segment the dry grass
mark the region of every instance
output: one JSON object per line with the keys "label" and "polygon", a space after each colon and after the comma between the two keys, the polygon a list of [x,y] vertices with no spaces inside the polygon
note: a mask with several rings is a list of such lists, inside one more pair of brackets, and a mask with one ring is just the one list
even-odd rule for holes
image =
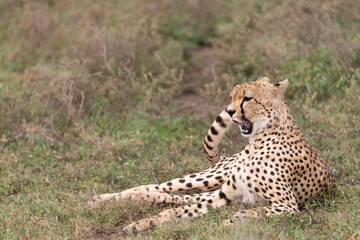
{"label": "dry grass", "polygon": [[[314,85],[315,75],[306,80],[307,69],[300,68],[295,72],[290,70],[306,64],[298,60],[325,49],[327,53],[321,60],[331,57],[335,57],[338,70],[334,75],[344,72],[349,75],[349,69],[359,63],[359,39],[353,30],[359,25],[356,21],[359,17],[358,5],[351,1],[272,1],[265,3],[260,0],[248,1],[239,3],[214,0],[206,4],[202,1],[182,1],[174,4],[166,1],[146,3],[142,0],[137,0],[124,3],[111,2],[86,4],[79,2],[27,1],[9,2],[4,5],[11,10],[3,15],[4,20],[13,16],[13,24],[8,26],[2,35],[2,39],[12,39],[3,45],[13,50],[4,53],[4,66],[9,66],[22,76],[13,81],[13,89],[5,93],[10,103],[2,108],[2,114],[10,120],[2,126],[12,126],[11,122],[18,124],[42,115],[48,127],[62,136],[75,115],[80,119],[88,113],[96,114],[100,111],[123,112],[131,108],[146,109],[160,113],[171,99],[179,95],[184,87],[182,69],[191,67],[197,59],[185,57],[193,44],[203,45],[212,44],[211,52],[219,61],[211,70],[210,79],[202,80],[201,97],[215,101],[219,104],[224,102],[221,96],[226,95],[231,87],[237,83],[252,80],[263,74],[277,80],[294,77],[295,82],[290,90],[290,96],[294,97],[308,90],[308,85]],[[71,105],[65,103],[61,96],[55,94],[53,89],[64,81],[73,86]],[[325,80],[315,88],[321,89],[327,84]],[[15,106],[20,109],[13,111],[6,106]],[[39,90],[39,94],[31,94],[35,89]],[[320,95],[330,95],[327,90]],[[48,109],[40,113],[38,109]],[[319,60],[311,58],[308,62]],[[342,84],[346,85],[345,79]]]}
{"label": "dry grass", "polygon": [[[289,62],[293,62],[297,59],[311,54],[320,49],[326,49],[351,68],[359,58],[359,51],[360,41],[354,30],[358,28],[359,10],[360,6],[354,1],[348,1],[288,1],[281,3],[274,1],[274,6],[270,9],[265,9],[258,14],[240,15],[234,15],[233,22],[219,29],[219,37],[213,40],[214,46],[218,52],[218,56],[233,67],[236,74],[240,70],[246,76],[258,73],[274,78],[279,78],[279,67]],[[250,7],[250,12],[253,8],[254,7]]]}
{"label": "dry grass", "polygon": [[[223,62],[213,69],[213,81],[205,86],[205,95],[209,95],[218,102],[224,102],[216,97],[228,94],[228,89],[235,84],[255,79],[259,76],[267,76],[278,81],[288,78],[292,82],[289,92],[289,96],[296,99],[304,93],[313,94],[317,92],[319,98],[330,98],[333,87],[342,88],[348,85],[352,74],[351,69],[358,66],[360,57],[360,42],[357,34],[360,6],[353,1],[271,1],[268,5],[261,1],[249,1],[240,8],[235,8],[239,14],[232,14],[230,20],[218,26],[217,31],[217,37],[212,39],[214,55]],[[326,68],[330,73],[326,76],[319,76],[319,68],[322,73]],[[261,10],[253,11],[257,8]]]}

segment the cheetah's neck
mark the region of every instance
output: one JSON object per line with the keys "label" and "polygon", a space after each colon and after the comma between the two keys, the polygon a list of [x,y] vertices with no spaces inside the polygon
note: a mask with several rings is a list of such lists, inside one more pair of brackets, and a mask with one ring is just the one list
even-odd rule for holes
{"label": "cheetah's neck", "polygon": [[304,137],[301,132],[296,123],[294,118],[291,113],[289,108],[285,101],[284,101],[282,105],[277,109],[277,113],[275,118],[267,126],[263,131],[249,138],[249,145],[256,149],[260,147],[263,143],[264,139],[280,139],[285,136],[290,135],[296,138],[302,138]]}

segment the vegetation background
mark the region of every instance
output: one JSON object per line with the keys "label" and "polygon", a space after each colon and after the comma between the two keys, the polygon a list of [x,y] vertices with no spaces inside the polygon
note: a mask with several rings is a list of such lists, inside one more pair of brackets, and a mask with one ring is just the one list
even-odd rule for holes
{"label": "vegetation background", "polygon": [[[0,0],[0,239],[117,239],[126,237],[121,229],[131,222],[157,213],[170,206],[157,206],[145,203],[123,202],[104,205],[94,209],[86,208],[86,202],[95,194],[118,191],[142,184],[161,182],[189,173],[199,171],[209,166],[202,153],[202,141],[213,119],[227,104],[229,91],[238,83],[254,80],[260,76],[268,76],[275,82],[288,78],[290,82],[286,97],[298,123],[310,141],[320,152],[334,171],[338,187],[336,195],[309,202],[301,213],[294,216],[285,215],[248,221],[226,229],[221,223],[240,209],[248,206],[238,205],[214,210],[201,219],[166,224],[131,238],[146,239],[360,239],[360,3],[356,0],[227,0],[180,0],[176,1],[120,0],[97,1],[93,0]],[[234,127],[223,141],[223,151],[229,154],[241,150],[245,142]]]}

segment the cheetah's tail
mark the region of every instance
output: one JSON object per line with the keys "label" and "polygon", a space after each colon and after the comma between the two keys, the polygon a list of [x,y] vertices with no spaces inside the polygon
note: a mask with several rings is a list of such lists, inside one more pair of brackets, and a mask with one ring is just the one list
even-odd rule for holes
{"label": "cheetah's tail", "polygon": [[223,137],[225,133],[230,127],[232,123],[231,119],[228,113],[224,110],[217,116],[217,117],[209,129],[206,136],[205,135],[204,144],[204,152],[208,160],[212,162],[213,163],[215,163],[222,159],[228,157],[225,155],[220,153],[218,148],[219,144]]}

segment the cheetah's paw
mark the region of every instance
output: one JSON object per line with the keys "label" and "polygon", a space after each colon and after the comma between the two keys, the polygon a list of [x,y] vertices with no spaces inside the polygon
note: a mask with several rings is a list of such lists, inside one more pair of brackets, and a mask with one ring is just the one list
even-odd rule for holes
{"label": "cheetah's paw", "polygon": [[234,222],[234,221],[231,217],[230,219],[224,220],[223,223],[224,226],[227,227],[233,226]]}
{"label": "cheetah's paw", "polygon": [[119,194],[103,194],[101,195],[97,195],[91,198],[92,199],[88,201],[87,204],[89,207],[93,207],[102,203],[112,202],[113,200],[117,200],[119,198],[118,195]]}
{"label": "cheetah's paw", "polygon": [[139,232],[144,231],[150,229],[151,229],[155,226],[152,220],[148,219],[143,219],[145,220],[138,221],[130,224],[124,228],[123,227],[123,231],[127,233],[136,234]]}

